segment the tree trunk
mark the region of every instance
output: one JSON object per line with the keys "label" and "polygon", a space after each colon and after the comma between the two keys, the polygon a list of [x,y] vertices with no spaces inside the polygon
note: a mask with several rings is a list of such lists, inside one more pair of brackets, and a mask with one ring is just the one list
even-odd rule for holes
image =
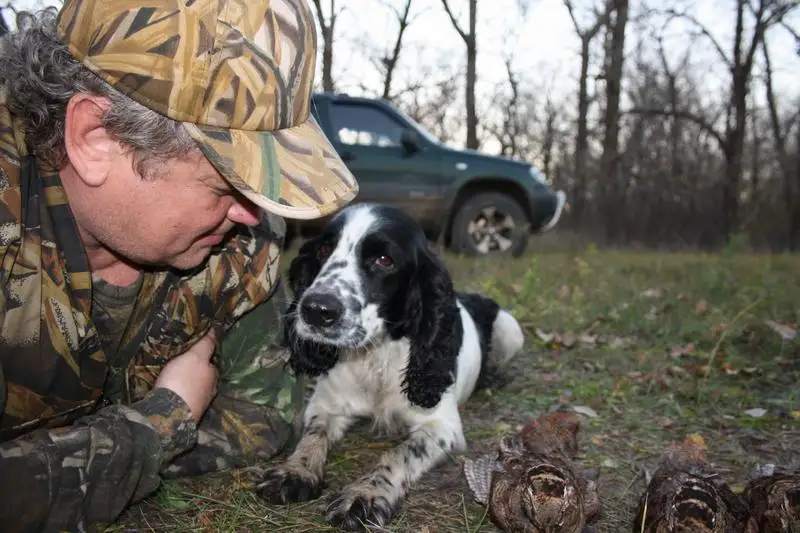
{"label": "tree trunk", "polygon": [[477,120],[475,95],[476,83],[477,40],[476,35],[477,5],[477,0],[470,0],[469,5],[469,30],[468,37],[466,41],[467,55],[466,90],[465,98],[466,102],[467,125],[467,135],[466,146],[470,149],[479,149],[479,144],[477,133],[478,120]]}
{"label": "tree trunk", "polygon": [[[601,173],[603,197],[608,204],[622,201],[619,189],[619,110],[622,79],[623,75],[625,34],[628,17],[628,0],[614,0],[613,5],[614,14],[609,23],[610,42],[607,49],[606,68],[606,103],[604,117],[605,133],[603,143],[603,150],[601,162]],[[619,219],[618,213],[608,209],[605,228],[607,241],[612,242],[619,235],[617,226]]]}
{"label": "tree trunk", "polygon": [[586,186],[588,182],[587,176],[588,152],[588,110],[589,106],[588,85],[588,73],[590,57],[590,49],[591,37],[581,37],[581,65],[579,78],[578,111],[574,153],[574,176],[575,180],[574,195],[574,206],[576,222],[581,226],[585,216],[585,203]]}

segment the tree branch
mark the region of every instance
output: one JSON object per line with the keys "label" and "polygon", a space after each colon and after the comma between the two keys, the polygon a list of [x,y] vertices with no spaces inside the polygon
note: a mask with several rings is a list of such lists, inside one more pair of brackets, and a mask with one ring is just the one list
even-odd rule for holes
{"label": "tree branch", "polygon": [[441,0],[444,8],[454,28],[459,34],[466,44],[470,37],[461,28],[448,3],[448,0]]}
{"label": "tree branch", "polygon": [[722,60],[729,69],[732,68],[732,62],[719,42],[710,32],[707,27],[694,17],[694,16],[684,12],[679,12],[673,9],[668,9],[663,12],[669,19],[682,19],[687,21],[693,25],[704,36],[710,41]]}
{"label": "tree branch", "polygon": [[673,117],[687,120],[695,124],[712,137],[719,143],[720,147],[724,150],[727,144],[725,137],[710,123],[702,117],[686,110],[670,110],[654,108],[632,108],[620,114],[636,115],[650,117],[658,116],[663,117]]}

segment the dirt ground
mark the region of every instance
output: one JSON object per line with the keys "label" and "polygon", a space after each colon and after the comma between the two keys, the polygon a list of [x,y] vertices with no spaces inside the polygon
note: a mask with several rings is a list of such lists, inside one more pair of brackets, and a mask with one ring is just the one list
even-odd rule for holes
{"label": "dirt ground", "polygon": [[[705,438],[712,463],[735,490],[742,490],[749,468],[769,462],[787,465],[800,459],[800,340],[795,336],[800,322],[800,257],[744,255],[729,251],[719,254],[666,254],[598,251],[591,248],[575,252],[543,252],[508,261],[486,261],[446,257],[459,289],[479,290],[492,295],[516,314],[526,330],[526,348],[507,371],[508,383],[475,395],[462,410],[470,456],[493,449],[501,435],[551,409],[577,409],[583,414],[577,467],[599,467],[602,508],[597,533],[630,532],[636,503],[645,486],[645,472],[651,472],[666,446],[693,432]],[[264,506],[249,489],[248,480],[238,471],[195,479],[165,483],[155,495],[129,509],[110,531],[327,531],[319,501],[285,507]],[[458,456],[454,456],[415,486],[387,532],[498,532],[487,520],[484,509],[472,501],[462,476]],[[366,472],[389,443],[357,431],[330,455],[328,492]]]}

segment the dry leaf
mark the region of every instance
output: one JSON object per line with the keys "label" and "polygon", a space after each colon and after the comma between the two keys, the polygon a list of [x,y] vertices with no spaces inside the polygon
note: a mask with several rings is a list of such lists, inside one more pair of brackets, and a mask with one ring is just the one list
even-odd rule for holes
{"label": "dry leaf", "polygon": [[697,376],[704,377],[708,375],[710,368],[708,364],[690,364],[682,366],[688,372],[693,374]]}
{"label": "dry leaf", "polygon": [[695,311],[697,314],[701,314],[705,313],[708,309],[709,308],[709,304],[707,300],[703,299],[702,299],[697,302],[697,303],[695,307]]}
{"label": "dry leaf", "polygon": [[657,288],[651,288],[642,292],[640,295],[645,298],[650,298],[655,299],[663,297],[663,289]]}
{"label": "dry leaf", "polygon": [[679,346],[670,348],[669,355],[674,358],[680,358],[680,357],[692,354],[694,351],[695,347],[694,343],[690,343],[684,346]]}
{"label": "dry leaf", "polygon": [[728,328],[728,324],[723,323],[712,326],[711,330],[710,330],[713,337],[717,338],[723,334]]}
{"label": "dry leaf", "polygon": [[572,409],[573,411],[591,418],[596,418],[599,416],[595,410],[590,407],[586,406],[573,406]]}
{"label": "dry leaf", "polygon": [[559,298],[563,300],[567,300],[571,296],[572,290],[570,286],[568,285],[561,285],[557,292]]}
{"label": "dry leaf", "polygon": [[771,320],[765,320],[764,323],[771,329],[780,336],[783,340],[790,341],[794,340],[797,336],[797,332],[795,328],[787,325],[781,324]]}
{"label": "dry leaf", "polygon": [[796,410],[796,411],[791,412],[790,417],[796,420],[800,420],[800,410]]}
{"label": "dry leaf", "polygon": [[754,418],[760,418],[764,416],[767,412],[767,410],[762,408],[753,408],[748,410],[744,411],[745,414]]}
{"label": "dry leaf", "polygon": [[545,342],[548,343],[552,341],[555,335],[554,333],[548,333],[538,328],[536,328],[535,333],[539,339],[540,339]]}
{"label": "dry leaf", "polygon": [[564,336],[562,340],[562,344],[566,347],[569,348],[575,345],[578,339],[576,335],[575,334],[571,332],[567,332]]}
{"label": "dry leaf", "polygon": [[704,449],[706,449],[707,445],[704,438],[700,434],[696,433],[693,433],[686,436],[687,440],[690,440]]}
{"label": "dry leaf", "polygon": [[665,429],[674,426],[675,422],[671,419],[667,418],[663,418],[659,423],[660,426]]}
{"label": "dry leaf", "polygon": [[544,373],[540,374],[540,376],[544,381],[549,382],[556,382],[561,380],[560,376],[556,374],[550,373]]}
{"label": "dry leaf", "polygon": [[720,368],[727,375],[736,375],[740,372],[730,364],[728,363],[723,363]]}

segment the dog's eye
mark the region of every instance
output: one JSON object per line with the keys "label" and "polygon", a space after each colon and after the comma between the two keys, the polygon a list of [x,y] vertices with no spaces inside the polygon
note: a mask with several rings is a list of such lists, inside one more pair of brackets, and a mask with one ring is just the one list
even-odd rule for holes
{"label": "dog's eye", "polygon": [[385,255],[379,255],[374,260],[374,264],[384,268],[388,268],[394,265],[393,260],[389,256]]}

